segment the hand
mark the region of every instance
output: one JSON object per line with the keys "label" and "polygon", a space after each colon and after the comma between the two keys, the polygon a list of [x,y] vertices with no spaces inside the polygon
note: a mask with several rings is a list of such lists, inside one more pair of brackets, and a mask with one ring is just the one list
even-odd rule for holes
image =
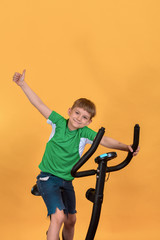
{"label": "hand", "polygon": [[16,72],[13,77],[13,81],[19,86],[22,86],[24,82],[25,76],[26,69],[25,71],[24,69],[22,74]]}
{"label": "hand", "polygon": [[136,156],[138,153],[140,149],[139,145],[137,149],[136,150],[136,151],[133,152],[133,150],[131,146],[129,144],[128,147],[129,151],[133,153],[133,156]]}

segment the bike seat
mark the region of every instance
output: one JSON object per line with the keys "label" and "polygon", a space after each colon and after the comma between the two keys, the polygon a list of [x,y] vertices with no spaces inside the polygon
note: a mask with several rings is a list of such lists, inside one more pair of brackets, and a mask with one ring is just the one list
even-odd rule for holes
{"label": "bike seat", "polygon": [[40,196],[41,195],[38,189],[37,184],[36,184],[32,187],[31,192],[32,194],[36,196]]}

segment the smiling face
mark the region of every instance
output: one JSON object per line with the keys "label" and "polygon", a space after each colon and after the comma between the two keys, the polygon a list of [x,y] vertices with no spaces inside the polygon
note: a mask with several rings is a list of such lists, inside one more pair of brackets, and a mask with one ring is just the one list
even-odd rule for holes
{"label": "smiling face", "polygon": [[85,127],[86,126],[90,124],[92,120],[91,119],[91,114],[87,112],[87,111],[82,108],[78,107],[76,107],[72,109],[70,108],[69,107],[68,114],[69,116],[68,127],[71,131],[74,130]]}

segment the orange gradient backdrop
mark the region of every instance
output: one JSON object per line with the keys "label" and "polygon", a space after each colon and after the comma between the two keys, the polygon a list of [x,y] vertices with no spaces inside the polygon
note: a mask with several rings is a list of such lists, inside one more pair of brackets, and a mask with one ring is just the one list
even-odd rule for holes
{"label": "orange gradient backdrop", "polygon": [[[101,126],[106,127],[106,135],[128,144],[132,143],[134,124],[139,123],[141,128],[140,153],[124,170],[111,174],[109,181],[105,184],[104,199],[99,225],[95,240],[133,240],[160,240],[159,224],[160,220],[159,156],[160,130],[159,126],[160,104],[160,63],[160,14],[160,3],[155,0],[137,0],[89,1],[21,0],[1,0],[0,7],[0,27],[1,31],[0,48],[1,83],[0,106],[0,120],[1,146],[0,170],[1,200],[0,209],[1,227],[0,238],[7,240],[25,240],[32,239],[43,240],[50,220],[46,218],[46,209],[41,199],[31,195],[30,190],[35,181],[36,176],[39,172],[38,168],[51,130],[46,121],[25,97],[20,88],[12,82],[12,77],[15,71],[22,71],[26,68],[26,81],[48,106],[66,117],[68,109],[74,100],[80,97],[87,97],[96,103],[97,109],[97,114],[90,127],[97,131]],[[85,199],[85,191],[95,185],[95,176],[90,178],[76,179],[74,183],[77,196],[77,222],[75,234],[75,239],[80,240],[84,239],[88,227],[92,206],[90,202]],[[121,161],[127,154],[118,151],[118,157],[113,163]],[[93,157],[87,164],[85,168],[96,168]],[[110,151],[100,146],[95,156]]]}

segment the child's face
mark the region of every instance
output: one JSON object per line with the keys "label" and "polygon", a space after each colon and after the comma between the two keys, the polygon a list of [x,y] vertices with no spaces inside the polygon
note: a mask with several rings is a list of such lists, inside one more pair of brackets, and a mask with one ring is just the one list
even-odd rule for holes
{"label": "child's face", "polygon": [[82,108],[76,107],[72,109],[70,108],[69,107],[68,113],[69,117],[68,126],[70,130],[75,130],[79,128],[82,128],[90,124],[92,120],[91,119],[91,114],[89,113],[85,110]]}

